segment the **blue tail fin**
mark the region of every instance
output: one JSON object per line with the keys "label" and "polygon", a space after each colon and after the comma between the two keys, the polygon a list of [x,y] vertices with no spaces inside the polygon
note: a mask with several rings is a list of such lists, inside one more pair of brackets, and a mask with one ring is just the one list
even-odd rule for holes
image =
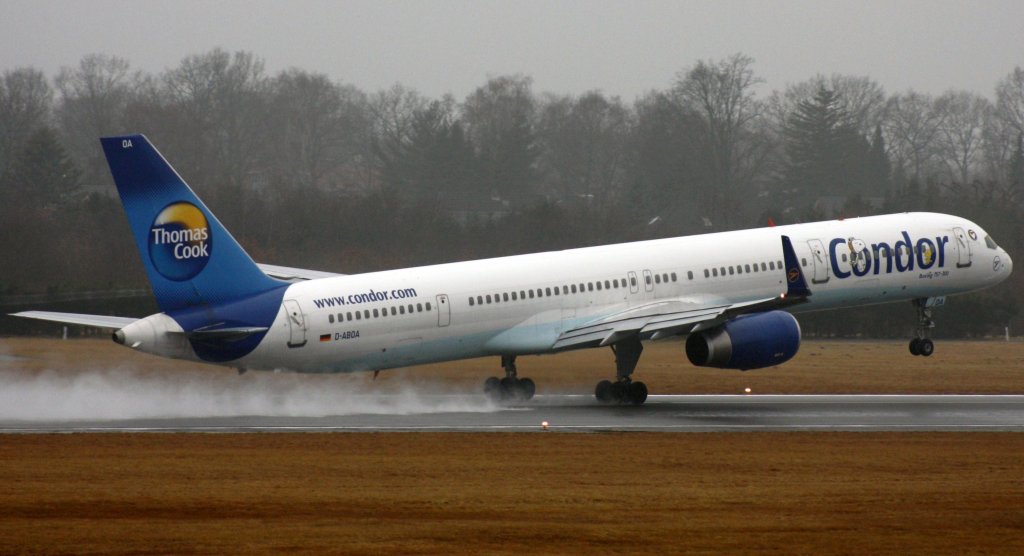
{"label": "blue tail fin", "polygon": [[163,312],[168,313],[225,305],[237,300],[253,297],[282,287],[284,283],[267,277],[157,150],[141,135],[102,138],[101,142],[157,302]]}

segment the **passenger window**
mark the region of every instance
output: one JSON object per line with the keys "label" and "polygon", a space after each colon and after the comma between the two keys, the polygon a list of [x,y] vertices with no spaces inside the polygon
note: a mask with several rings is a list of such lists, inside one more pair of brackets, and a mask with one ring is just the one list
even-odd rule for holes
{"label": "passenger window", "polygon": [[418,303],[416,304],[417,312],[423,312],[423,307],[421,303]]}
{"label": "passenger window", "polygon": [[511,295],[513,301],[515,301],[518,299],[517,294],[518,293],[513,291]]}
{"label": "passenger window", "polygon": [[660,275],[655,275],[654,278],[654,280],[656,284],[660,284],[661,283],[661,279]]}
{"label": "passenger window", "polygon": [[428,301],[425,305],[426,312],[427,311],[431,311],[431,303],[429,302]]}
{"label": "passenger window", "polygon": [[528,290],[529,294],[529,298],[532,299],[534,298],[534,290],[530,289],[532,290]]}
{"label": "passenger window", "polygon": [[769,266],[771,270],[775,270],[774,261],[770,262],[769,261]]}
{"label": "passenger window", "polygon": [[381,317],[384,317],[388,316],[388,310],[386,307],[381,309]]}
{"label": "passenger window", "polygon": [[477,296],[477,303],[478,305],[482,305],[483,304],[483,300],[482,296]]}
{"label": "passenger window", "polygon": [[391,310],[391,315],[394,316],[397,314],[397,308],[395,307],[391,307],[390,312]]}
{"label": "passenger window", "polygon": [[574,283],[571,287],[571,291],[573,294],[577,293],[577,287]]}
{"label": "passenger window", "polygon": [[525,300],[527,298],[526,295],[525,291],[521,290],[520,290],[519,294],[520,298],[521,299]]}
{"label": "passenger window", "polygon": [[718,269],[716,268],[712,269],[712,270],[714,277],[718,277]]}
{"label": "passenger window", "polygon": [[704,269],[704,274],[705,278],[709,278],[709,276],[710,274],[708,269]]}
{"label": "passenger window", "polygon": [[743,273],[743,269],[742,265],[738,265],[737,264],[736,269],[737,274],[741,274]]}
{"label": "passenger window", "polygon": [[767,268],[766,263],[762,262],[761,265],[761,270],[763,271],[767,271]]}
{"label": "passenger window", "polygon": [[630,283],[632,287],[636,287],[637,285],[637,281],[635,277],[631,277],[630,279]]}
{"label": "passenger window", "polygon": [[487,294],[486,297],[486,302],[487,304],[491,304],[492,302],[492,298],[490,294]]}
{"label": "passenger window", "polygon": [[507,302],[509,301],[509,297],[508,293],[503,293],[502,298],[503,296],[503,301]]}
{"label": "passenger window", "polygon": [[370,317],[370,311],[368,310],[364,310],[364,317],[365,319],[369,319]]}
{"label": "passenger window", "polygon": [[744,266],[745,270],[746,273],[750,273],[751,271],[750,265],[749,264],[745,264]]}
{"label": "passenger window", "polygon": [[844,252],[841,257],[841,259],[843,262],[847,262],[847,256]]}
{"label": "passenger window", "polygon": [[551,288],[549,287],[547,288],[545,288],[545,295],[549,297],[552,295]]}
{"label": "passenger window", "polygon": [[596,282],[596,288],[599,292],[600,291],[602,290],[602,286],[600,281]]}
{"label": "passenger window", "polygon": [[667,273],[662,274],[663,283],[668,283],[669,279],[669,277]]}
{"label": "passenger window", "polygon": [[607,280],[605,280],[604,283],[605,289],[611,289],[610,286],[610,282]]}
{"label": "passenger window", "polygon": [[806,258],[801,258],[802,266],[806,267],[808,263],[807,262]]}
{"label": "passenger window", "polygon": [[356,318],[356,320],[361,320],[361,313],[357,311],[355,314]]}
{"label": "passenger window", "polygon": [[783,265],[782,261],[777,261],[777,266],[780,270],[784,268]]}
{"label": "passenger window", "polygon": [[373,317],[375,318],[379,318],[379,309],[375,309],[377,308],[373,309]]}
{"label": "passenger window", "polygon": [[328,317],[329,323],[333,324],[335,321],[334,316],[333,314],[329,314]]}
{"label": "passenger window", "polygon": [[469,300],[469,304],[470,306],[474,306],[475,305],[475,301],[473,297],[470,297]]}
{"label": "passenger window", "polygon": [[408,307],[408,313],[412,314],[414,311],[414,306],[411,304],[409,304]]}
{"label": "passenger window", "polygon": [[687,271],[688,279],[689,280],[693,280],[694,276],[692,271]]}
{"label": "passenger window", "polygon": [[399,310],[400,314],[404,315],[405,313],[405,306],[399,306]]}
{"label": "passenger window", "polygon": [[560,291],[558,286],[556,286],[553,288],[553,292],[555,296],[556,296],[560,295]]}
{"label": "passenger window", "polygon": [[730,266],[728,267],[729,275],[733,275],[734,273],[734,267],[732,266]]}
{"label": "passenger window", "polygon": [[562,286],[563,293],[564,295],[568,295],[569,293],[569,287],[565,285]]}
{"label": "passenger window", "polygon": [[[671,278],[672,282],[676,282],[677,280],[677,275],[674,271],[672,274],[671,272]],[[692,272],[690,272],[690,276],[692,280]]]}
{"label": "passenger window", "polygon": [[726,276],[726,268],[724,267],[720,267],[720,273],[722,277]]}
{"label": "passenger window", "polygon": [[594,289],[593,283],[592,282],[588,282],[587,284],[588,288],[587,287],[588,291],[593,291]]}
{"label": "passenger window", "polygon": [[501,296],[499,293],[495,293],[497,294],[494,294],[494,301],[495,303],[499,303],[501,300]]}
{"label": "passenger window", "polygon": [[343,320],[343,316],[345,316],[341,313],[338,313],[337,315],[337,319],[340,324]]}

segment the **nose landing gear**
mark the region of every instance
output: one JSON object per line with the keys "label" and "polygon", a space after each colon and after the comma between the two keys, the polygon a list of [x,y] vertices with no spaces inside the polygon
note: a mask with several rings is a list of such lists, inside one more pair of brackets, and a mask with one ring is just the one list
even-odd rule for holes
{"label": "nose landing gear", "polygon": [[933,308],[944,304],[945,298],[940,296],[939,298],[919,298],[912,301],[915,307],[917,314],[917,326],[915,330],[915,337],[909,342],[909,350],[912,355],[917,356],[931,356],[934,351],[934,342],[929,338],[931,329],[935,326],[932,316]]}

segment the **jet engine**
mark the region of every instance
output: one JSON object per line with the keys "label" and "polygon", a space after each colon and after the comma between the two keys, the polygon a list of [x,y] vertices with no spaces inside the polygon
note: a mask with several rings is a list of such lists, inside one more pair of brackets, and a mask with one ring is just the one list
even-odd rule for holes
{"label": "jet engine", "polygon": [[798,322],[792,315],[784,311],[771,311],[740,316],[714,328],[693,333],[688,336],[685,348],[688,359],[696,366],[746,370],[778,365],[791,359],[799,349],[801,334]]}

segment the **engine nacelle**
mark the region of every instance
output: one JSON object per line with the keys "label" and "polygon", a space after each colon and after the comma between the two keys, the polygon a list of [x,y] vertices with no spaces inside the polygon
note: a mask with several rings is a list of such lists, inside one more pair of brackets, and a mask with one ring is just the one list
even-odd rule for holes
{"label": "engine nacelle", "polygon": [[771,312],[742,315],[715,328],[690,334],[686,343],[686,354],[692,364],[699,366],[746,370],[778,365],[791,359],[799,349],[801,334],[798,322],[792,315],[784,311]]}

